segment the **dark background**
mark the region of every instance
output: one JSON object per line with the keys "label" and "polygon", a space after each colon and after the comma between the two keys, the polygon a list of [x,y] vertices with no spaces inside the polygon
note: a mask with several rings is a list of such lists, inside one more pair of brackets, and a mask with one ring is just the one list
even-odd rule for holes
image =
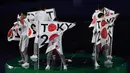
{"label": "dark background", "polygon": [[[63,45],[64,53],[74,53],[78,52],[91,53],[93,45],[91,43],[92,33],[92,29],[89,29],[88,27],[91,22],[92,15],[97,8],[97,4],[105,4],[106,7],[115,11],[120,14],[118,18],[115,23],[116,24],[114,30],[113,52],[113,55],[121,56],[123,58],[129,63],[130,60],[129,59],[130,54],[129,53],[130,29],[130,25],[129,21],[130,17],[130,2],[127,0],[113,0],[69,0],[27,0],[4,0],[0,2],[0,20],[1,24],[0,33],[0,63],[1,61],[0,68],[0,73],[4,72],[4,67],[3,67],[7,60],[14,58],[19,55],[18,42],[8,42],[7,39],[7,34],[8,30],[12,27],[14,22],[16,21],[17,15],[19,13],[25,11],[23,12],[27,12],[29,11],[33,8],[39,8],[41,4],[44,5],[45,8],[55,8],[57,17],[57,20],[61,21],[72,22],[76,22],[76,26],[73,28],[65,32],[63,38]],[[28,48],[29,55],[32,55],[33,51],[32,52],[33,44],[33,39],[30,39],[31,42],[29,44],[29,50]],[[42,48],[41,49],[41,53],[45,53],[45,47],[44,47]]]}

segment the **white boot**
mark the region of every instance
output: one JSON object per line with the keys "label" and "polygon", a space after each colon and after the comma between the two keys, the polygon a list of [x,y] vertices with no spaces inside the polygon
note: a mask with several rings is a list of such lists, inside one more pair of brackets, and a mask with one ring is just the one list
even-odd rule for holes
{"label": "white boot", "polygon": [[9,69],[13,69],[14,67],[10,65],[6,64]]}
{"label": "white boot", "polygon": [[26,63],[22,64],[22,67],[26,69],[30,68],[29,67],[29,63],[25,62]]}
{"label": "white boot", "polygon": [[112,64],[114,63],[110,60],[112,60],[112,56],[108,55],[110,56],[107,56],[107,61],[104,62],[104,64]]}
{"label": "white boot", "polygon": [[46,70],[50,70],[50,66],[48,64],[45,69]]}
{"label": "white boot", "polygon": [[110,55],[106,57],[108,58],[106,59],[112,60],[114,58]]}
{"label": "white boot", "polygon": [[37,55],[33,55],[29,58],[33,61],[37,61],[38,59]]}
{"label": "white boot", "polygon": [[112,64],[114,63],[110,60],[108,60],[104,62],[105,65]]}
{"label": "white boot", "polygon": [[96,61],[94,65],[96,70],[97,69],[100,67],[100,66]]}
{"label": "white boot", "polygon": [[65,64],[63,67],[64,70],[67,70],[67,66]]}

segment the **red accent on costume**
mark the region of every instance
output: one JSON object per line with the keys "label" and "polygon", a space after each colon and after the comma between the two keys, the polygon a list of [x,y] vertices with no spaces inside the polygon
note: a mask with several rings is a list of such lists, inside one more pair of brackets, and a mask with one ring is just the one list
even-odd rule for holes
{"label": "red accent on costume", "polygon": [[54,24],[49,24],[48,29],[49,32],[55,31],[56,29],[56,25]]}
{"label": "red accent on costume", "polygon": [[32,32],[30,28],[29,28],[28,32],[29,31],[28,33],[29,37],[32,33]]}
{"label": "red accent on costume", "polygon": [[102,20],[101,25],[102,27],[106,25],[104,24],[106,24],[108,23],[104,20]]}
{"label": "red accent on costume", "polygon": [[101,37],[105,39],[107,38],[108,34],[107,33],[107,29],[105,28],[103,28],[101,32]]}
{"label": "red accent on costume", "polygon": [[10,37],[12,33],[12,29],[11,28],[8,32],[8,37]]}
{"label": "red accent on costume", "polygon": [[53,40],[54,38],[58,36],[58,34],[52,34],[49,39],[49,40]]}
{"label": "red accent on costume", "polygon": [[91,23],[91,24],[95,24],[96,22],[96,17],[95,15]]}
{"label": "red accent on costume", "polygon": [[[107,39],[107,29],[105,28],[104,27],[101,31],[101,37],[105,39],[106,37]],[[106,25],[104,24],[106,24],[108,23],[104,20],[102,20],[101,25],[102,27]]]}

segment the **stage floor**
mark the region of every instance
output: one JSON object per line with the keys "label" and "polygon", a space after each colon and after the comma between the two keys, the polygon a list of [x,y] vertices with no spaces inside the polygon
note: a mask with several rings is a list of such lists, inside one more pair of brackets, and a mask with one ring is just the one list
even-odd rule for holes
{"label": "stage floor", "polygon": [[[19,59],[20,61],[20,57],[18,57],[14,59],[10,60],[5,64],[6,72],[7,73],[127,73],[127,64],[122,58],[115,56],[113,56],[113,66],[109,68],[108,69],[105,65],[104,67],[104,60],[103,56],[100,56],[100,62],[99,60],[100,68],[95,70],[93,64],[92,57],[91,59],[91,54],[82,54],[76,53],[74,54],[65,54],[67,65],[68,69],[67,71],[63,71],[61,70],[61,66],[60,66],[61,64],[59,56],[57,56],[57,58],[55,62],[54,62],[51,70],[49,71],[45,71],[46,61],[46,55],[41,55],[40,58],[40,70],[34,70],[33,62],[31,61],[29,61],[30,65],[30,68],[29,69],[25,69],[21,67],[21,66],[18,62]],[[10,66],[14,67],[11,69],[8,67]],[[73,61],[68,61],[71,60]]]}

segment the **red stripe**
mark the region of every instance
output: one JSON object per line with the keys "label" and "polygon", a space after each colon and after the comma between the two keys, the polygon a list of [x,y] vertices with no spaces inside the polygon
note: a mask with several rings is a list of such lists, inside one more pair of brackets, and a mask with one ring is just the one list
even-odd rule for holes
{"label": "red stripe", "polygon": [[58,36],[58,34],[52,34],[49,39],[49,40],[53,40],[54,38]]}
{"label": "red stripe", "polygon": [[96,17],[95,15],[91,23],[91,24],[95,24],[96,22]]}
{"label": "red stripe", "polygon": [[29,28],[28,32],[29,31],[28,33],[29,37],[32,33],[32,32],[30,28]]}
{"label": "red stripe", "polygon": [[11,28],[8,32],[8,37],[10,37],[12,33],[12,29]]}

